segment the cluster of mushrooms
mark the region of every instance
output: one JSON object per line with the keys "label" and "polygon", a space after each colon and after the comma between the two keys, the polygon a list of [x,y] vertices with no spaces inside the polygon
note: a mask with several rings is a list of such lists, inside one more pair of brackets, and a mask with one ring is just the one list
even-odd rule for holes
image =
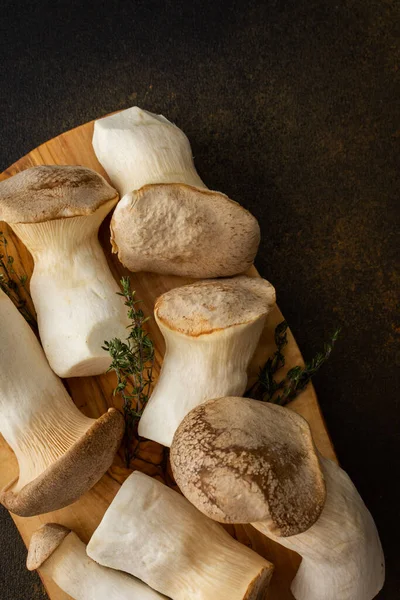
{"label": "cluster of mushrooms", "polygon": [[112,360],[102,348],[105,339],[126,338],[127,313],[98,240],[99,225],[115,206],[111,222],[111,246],[127,269],[205,279],[167,292],[156,301],[154,316],[167,344],[160,376],[139,425],[139,434],[170,448],[171,468],[182,495],[139,471],[131,474],[121,487],[87,546],[65,526],[49,523],[32,535],[26,566],[46,573],[75,600],[149,600],[167,597],[177,600],[256,600],[266,598],[274,565],[231,537],[219,523],[246,523],[303,557],[291,589],[296,600],[372,600],[384,584],[384,557],[374,521],[345,471],[318,453],[307,421],[288,408],[244,398],[248,368],[266,320],[275,305],[275,289],[267,281],[242,275],[253,263],[261,236],[257,222],[249,212],[220,192],[208,191],[195,169],[187,136],[168,120],[135,107],[95,122],[93,148],[116,190],[97,173],[79,166],[42,166],[30,168],[0,183],[0,220],[6,221],[32,254],[35,265],[29,288],[37,314],[40,343],[9,298],[0,291],[0,431],[18,458],[19,477],[1,491],[0,500],[11,512],[26,517],[57,510],[72,503],[93,486],[111,465],[124,433],[124,417],[113,408],[97,420],[85,417],[73,403],[59,378],[104,374]]}

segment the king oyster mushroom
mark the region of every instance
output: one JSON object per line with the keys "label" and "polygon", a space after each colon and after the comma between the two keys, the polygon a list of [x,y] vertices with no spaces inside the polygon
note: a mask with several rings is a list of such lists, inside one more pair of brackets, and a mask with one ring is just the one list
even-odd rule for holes
{"label": "king oyster mushroom", "polygon": [[33,255],[35,265],[30,284],[31,295],[37,313],[40,338],[51,368],[61,377],[96,375],[105,372],[110,364],[111,358],[102,348],[104,340],[116,337],[125,337],[128,320],[123,301],[117,294],[119,289],[111,273],[97,236],[100,224],[117,202],[118,194],[100,175],[84,167],[50,165],[30,168],[0,183],[0,219],[7,222]]}
{"label": "king oyster mushroom", "polygon": [[113,250],[124,265],[132,271],[147,271],[199,278],[230,276],[243,272],[251,266],[256,255],[260,239],[260,231],[256,219],[245,209],[222,193],[208,190],[199,177],[194,166],[189,141],[183,132],[164,117],[134,107],[95,122],[93,144],[97,157],[123,197],[116,207],[111,224],[111,239]]}
{"label": "king oyster mushroom", "polygon": [[136,470],[124,483],[111,504],[87,546],[87,554],[101,565],[125,571],[141,579],[153,588],[175,600],[195,599],[200,600],[263,600],[273,571],[271,563],[235,540],[218,524],[204,516],[181,495],[161,483]]}
{"label": "king oyster mushroom", "polygon": [[43,526],[33,534],[30,542],[27,560],[27,567],[30,571],[40,569],[41,573],[51,577],[59,587],[75,600],[161,600],[165,597],[150,588],[139,580],[124,573],[101,566],[87,556],[85,545],[76,534],[66,527],[54,523],[50,523]]}
{"label": "king oyster mushroom", "polygon": [[176,429],[186,414],[194,407],[208,399],[222,395],[244,393],[247,382],[247,368],[258,343],[267,316],[275,305],[275,291],[272,285],[264,279],[241,276],[230,279],[204,281],[174,289],[164,294],[157,300],[154,312],[156,321],[162,332],[166,342],[166,351],[159,379],[139,423],[139,434],[169,447]]}
{"label": "king oyster mushroom", "polygon": [[75,406],[58,377],[51,370],[40,345],[31,329],[9,298],[0,289],[0,432],[16,455],[19,467],[19,477],[0,492],[0,501],[9,511],[22,516],[30,516],[56,510],[74,502],[97,482],[111,465],[124,432],[124,419],[118,411],[111,409],[97,420],[85,417]]}
{"label": "king oyster mushroom", "polygon": [[227,397],[212,400],[193,409],[182,422],[176,432],[171,449],[171,464],[176,481],[186,497],[207,516],[225,523],[250,523],[268,537],[301,555],[303,559],[291,588],[296,600],[372,600],[384,584],[384,556],[374,521],[347,474],[333,462],[318,456],[308,424],[301,416],[286,408],[249,399]]}

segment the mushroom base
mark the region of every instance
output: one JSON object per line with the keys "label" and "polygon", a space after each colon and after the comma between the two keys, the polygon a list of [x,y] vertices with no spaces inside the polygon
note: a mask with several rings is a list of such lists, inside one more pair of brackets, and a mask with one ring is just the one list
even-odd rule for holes
{"label": "mushroom base", "polygon": [[157,321],[166,340],[166,352],[160,376],[139,423],[139,434],[170,448],[176,430],[183,419],[192,409],[209,399],[227,396],[240,396],[244,393],[247,382],[247,368],[259,340],[265,321],[265,315],[252,323],[240,325],[193,338],[167,328],[158,319]]}

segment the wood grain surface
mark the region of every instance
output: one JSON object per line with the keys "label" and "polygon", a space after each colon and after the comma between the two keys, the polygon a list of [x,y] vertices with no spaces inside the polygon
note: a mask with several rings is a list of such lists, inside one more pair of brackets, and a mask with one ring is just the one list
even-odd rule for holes
{"label": "wood grain surface", "polygon": [[[130,473],[123,465],[122,459],[118,454],[112,467],[99,483],[74,504],[62,510],[31,518],[12,517],[26,545],[34,531],[42,524],[48,522],[62,523],[75,531],[87,543],[121,484]],[[40,146],[18,161],[0,175],[0,181],[32,166],[45,164],[84,165],[106,175],[96,158],[91,145],[93,121],[63,134]],[[275,571],[268,596],[270,600],[288,600],[293,598],[289,588],[300,561],[297,555],[268,540],[250,526],[226,527],[230,533],[274,563]],[[97,377],[75,378],[64,381],[76,405],[88,416],[97,417],[116,402],[112,394],[115,382],[113,373]],[[304,416],[310,424],[317,447],[324,456],[336,460],[335,453],[324,423],[313,386],[307,388],[289,407]],[[146,273],[131,274],[132,287],[143,302],[143,311],[152,316],[155,301],[158,296],[169,289],[190,283],[190,279]],[[152,442],[141,442],[133,466],[173,487],[174,483],[169,469],[166,452],[161,446]],[[274,351],[274,328],[284,318],[277,307],[269,316],[259,345],[250,367],[249,382],[253,381],[258,369]],[[15,258],[15,267],[17,271],[26,273],[29,277],[32,271],[33,261],[28,251],[5,224],[0,222],[0,230],[6,233],[9,241],[9,251]],[[0,435],[0,486],[4,486],[18,474],[16,457]],[[100,228],[100,239],[113,274],[118,281],[126,271],[111,252],[109,240],[109,217]],[[157,378],[164,351],[164,340],[153,319],[149,321],[150,333],[155,343],[155,370]],[[289,331],[289,343],[285,352],[287,369],[304,361],[293,337]],[[44,575],[43,581],[51,600],[66,600],[70,598]],[[258,277],[254,266],[247,274]],[[279,301],[279,288],[276,295]]]}

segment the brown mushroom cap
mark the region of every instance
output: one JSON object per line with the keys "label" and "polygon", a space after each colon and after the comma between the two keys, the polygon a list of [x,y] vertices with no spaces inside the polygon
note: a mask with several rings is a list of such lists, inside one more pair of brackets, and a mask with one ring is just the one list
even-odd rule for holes
{"label": "brown mushroom cap", "polygon": [[101,175],[90,169],[80,166],[67,166],[49,165],[30,168],[0,182],[0,220],[10,223],[35,223],[67,217],[71,217],[92,214],[103,204],[114,199],[117,203],[119,193],[109,185]]}
{"label": "brown mushroom cap", "polygon": [[37,531],[33,533],[29,546],[26,565],[28,570],[32,571],[38,569],[54,552],[65,538],[71,531],[70,529],[59,524],[53,523],[49,523],[41,526]]}
{"label": "brown mushroom cap", "polygon": [[123,197],[114,213],[111,225],[111,240],[114,252],[118,253],[119,260],[132,271],[150,271],[198,278],[232,276],[245,271],[251,266],[256,255],[260,239],[260,231],[258,223],[254,216],[239,204],[231,200],[224,194],[180,183],[146,185]]}
{"label": "brown mushroom cap", "polygon": [[276,300],[275,289],[267,280],[257,278],[241,276],[229,279],[211,280],[188,285],[173,289],[159,297],[155,305],[154,313],[157,321],[170,329],[192,337],[213,333],[215,331],[254,322],[269,313],[275,304]]}
{"label": "brown mushroom cap", "polygon": [[195,408],[183,419],[174,436],[170,456],[172,469],[177,483],[184,494],[198,509],[212,519],[225,523],[246,523],[264,521],[272,533],[284,537],[299,534],[313,525],[318,518],[324,505],[326,492],[323,475],[308,423],[302,417],[290,410],[276,405],[238,397],[226,397],[210,400]]}
{"label": "brown mushroom cap", "polygon": [[101,416],[73,446],[61,457],[41,474],[25,486],[17,493],[13,493],[14,480],[0,492],[0,501],[9,511],[20,516],[32,516],[60,509],[76,501],[98,481],[111,465],[120,444],[125,428],[123,415],[114,409],[109,409],[107,413]]}

